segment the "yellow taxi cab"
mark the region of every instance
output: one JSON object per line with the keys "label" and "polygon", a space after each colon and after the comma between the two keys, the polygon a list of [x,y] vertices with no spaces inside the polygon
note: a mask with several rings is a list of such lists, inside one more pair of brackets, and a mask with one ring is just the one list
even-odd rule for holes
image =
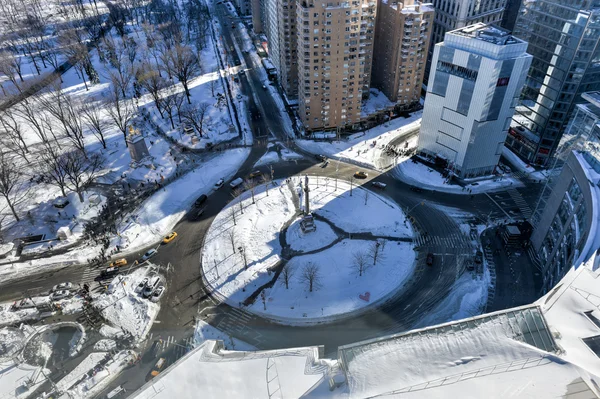
{"label": "yellow taxi cab", "polygon": [[118,267],[127,265],[128,262],[127,261],[125,258],[121,258],[121,259],[116,260],[108,265],[111,267]]}
{"label": "yellow taxi cab", "polygon": [[158,376],[161,372],[166,362],[165,358],[160,358],[154,367],[150,374],[152,378]]}
{"label": "yellow taxi cab", "polygon": [[176,232],[172,232],[163,239],[163,244],[166,244],[170,242],[176,238],[177,237],[177,233]]}
{"label": "yellow taxi cab", "polygon": [[363,179],[367,178],[368,174],[362,171],[358,171],[354,173],[354,177],[356,178]]}

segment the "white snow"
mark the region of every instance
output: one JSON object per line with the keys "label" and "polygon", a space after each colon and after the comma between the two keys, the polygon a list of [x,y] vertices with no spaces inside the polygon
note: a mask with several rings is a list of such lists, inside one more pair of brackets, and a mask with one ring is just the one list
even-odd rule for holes
{"label": "white snow", "polygon": [[83,311],[84,303],[84,298],[78,295],[74,296],[54,303],[59,306],[62,311],[62,313],[66,315],[71,314],[75,314]]}
{"label": "white snow", "polygon": [[392,175],[396,178],[409,184],[423,188],[443,192],[468,195],[472,193],[480,193],[500,190],[507,187],[517,188],[524,185],[517,179],[512,177],[496,176],[492,178],[480,179],[471,179],[465,187],[472,191],[463,190],[463,187],[455,183],[448,183],[448,180],[435,170],[419,162],[414,161],[410,159],[405,159],[392,170]]}
{"label": "white snow", "polygon": [[255,164],[255,166],[259,166],[271,164],[279,162],[279,156],[277,152],[275,151],[267,151]]}
{"label": "white snow", "polygon": [[194,332],[194,346],[198,346],[209,340],[223,340],[224,348],[228,350],[249,351],[253,351],[257,350],[255,347],[245,342],[231,336],[205,322],[202,320],[198,320]]}
{"label": "white snow", "polygon": [[113,327],[109,325],[105,324],[103,324],[100,329],[99,332],[103,337],[108,338],[118,338],[122,336],[123,335],[123,331],[119,328]]}
{"label": "white snow", "polygon": [[25,333],[20,329],[8,327],[0,328],[0,359],[4,358],[8,358],[18,353],[18,352],[23,346],[25,339]]}
{"label": "white snow", "polygon": [[[287,290],[281,275],[273,288],[266,290],[266,311],[260,298],[252,305],[250,310],[285,323],[309,322],[331,320],[336,316],[348,314],[367,306],[375,304],[401,289],[414,270],[415,264],[415,254],[410,243],[387,241],[384,249],[379,249],[377,264],[373,266],[373,258],[368,255],[375,241],[350,240],[346,239],[330,248],[314,254],[294,257],[287,264],[294,272]],[[318,285],[310,293],[306,283],[302,282],[302,270],[310,261],[319,267]],[[366,270],[361,277],[354,265],[353,255],[361,252],[367,259]]]}
{"label": "white snow", "polygon": [[392,109],[396,104],[388,99],[386,95],[382,92],[375,88],[371,88],[369,98],[361,103],[361,117],[365,118],[372,114],[376,113],[381,112],[387,109]]}
{"label": "white snow", "polygon": [[502,154],[509,162],[512,166],[516,168],[520,171],[528,174],[535,172],[535,168],[521,160],[521,159],[508,148],[504,146],[502,150]]}
{"label": "white snow", "polygon": [[179,367],[171,367],[131,396],[132,399],[171,399],[175,397],[179,399],[197,398],[200,389],[203,398],[264,398],[275,397],[300,398],[324,378],[328,368],[318,358],[317,348],[300,348],[285,350],[254,352],[241,352],[216,349],[216,341],[207,341],[179,361]]}
{"label": "white snow", "polygon": [[110,351],[116,349],[116,343],[114,340],[108,339],[104,339],[97,341],[94,345],[94,350],[101,351]]}
{"label": "white snow", "polygon": [[218,180],[222,178],[226,180],[231,178],[249,154],[249,149],[232,149],[218,154],[192,171],[168,185],[162,190],[158,191],[145,201],[133,216],[125,221],[118,229],[121,236],[128,238],[129,244],[128,251],[148,245],[157,241],[170,232],[175,225],[185,214],[196,198],[201,194],[209,194]]}
{"label": "white snow", "polygon": [[[390,200],[386,199],[370,190],[357,186],[361,181],[357,180],[353,183],[351,192],[351,183],[338,179],[336,192],[334,179],[318,178],[319,183],[317,186],[317,177],[313,176],[309,178],[311,212],[315,213],[327,219],[336,226],[350,233],[370,233],[377,235],[395,237],[413,237],[413,231],[409,224],[405,224],[405,217],[400,207]],[[303,208],[304,201],[301,196],[300,204]],[[299,178],[295,178],[296,183]],[[299,189],[299,194],[303,193]]]}
{"label": "white snow", "polygon": [[35,308],[24,309],[16,310],[11,310],[11,306],[13,305],[13,302],[9,303],[4,303],[0,304],[0,326],[3,326],[36,319],[39,318],[40,312]]}
{"label": "white snow", "polygon": [[[46,379],[41,367],[32,366],[25,363],[18,363],[14,359],[0,363],[0,398],[6,399],[13,398],[25,398],[32,394]],[[48,373],[47,369],[45,372]]]}
{"label": "white snow", "polygon": [[127,275],[121,275],[122,281],[118,288],[111,293],[106,292],[93,297],[92,305],[97,309],[101,310],[102,316],[115,327],[120,328],[129,333],[138,341],[142,341],[152,326],[160,307],[158,303],[154,303],[142,297],[134,291],[137,285],[150,271],[151,266],[137,269]]}
{"label": "white snow", "polygon": [[296,140],[296,144],[304,150],[314,154],[322,154],[332,158],[380,169],[385,169],[389,167],[391,161],[382,159],[383,148],[384,146],[400,137],[411,135],[414,131],[420,127],[422,111],[414,112],[409,118],[397,118],[361,133],[354,134],[340,141],[330,141]]}
{"label": "white snow", "polygon": [[101,361],[105,358],[106,354],[105,352],[93,352],[84,359],[67,375],[56,384],[59,390],[63,391],[68,389],[79,380],[84,377],[84,375],[92,369]]}
{"label": "white snow", "polygon": [[287,243],[293,250],[305,252],[316,250],[324,247],[330,244],[338,238],[332,228],[325,222],[315,220],[316,230],[315,232],[304,233],[300,226],[300,219],[296,219],[289,227],[287,231],[286,238]]}

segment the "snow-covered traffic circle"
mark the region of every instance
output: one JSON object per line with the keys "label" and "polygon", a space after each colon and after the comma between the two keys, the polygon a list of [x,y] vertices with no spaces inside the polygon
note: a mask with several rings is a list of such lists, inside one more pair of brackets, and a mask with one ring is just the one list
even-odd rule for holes
{"label": "snow-covered traffic circle", "polygon": [[416,260],[412,242],[413,228],[397,204],[369,190],[346,181],[314,176],[308,177],[308,218],[305,210],[307,203],[306,176],[297,176],[284,180],[270,181],[250,181],[245,184],[246,191],[240,194],[215,217],[205,237],[201,258],[201,267],[205,283],[215,296],[233,306],[240,307],[276,322],[284,324],[308,324],[329,322],[348,316],[384,301],[403,288],[414,272]]}

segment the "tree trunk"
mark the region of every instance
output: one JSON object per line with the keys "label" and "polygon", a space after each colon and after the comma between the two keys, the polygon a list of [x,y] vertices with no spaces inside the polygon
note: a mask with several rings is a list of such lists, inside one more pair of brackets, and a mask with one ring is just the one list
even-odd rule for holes
{"label": "tree trunk", "polygon": [[8,197],[9,196],[4,196],[6,201],[9,206],[16,221],[19,222],[20,220],[12,203]]}
{"label": "tree trunk", "polygon": [[77,192],[79,199],[81,203],[84,203],[84,199],[85,200],[83,195],[83,191],[81,188],[77,190]]}

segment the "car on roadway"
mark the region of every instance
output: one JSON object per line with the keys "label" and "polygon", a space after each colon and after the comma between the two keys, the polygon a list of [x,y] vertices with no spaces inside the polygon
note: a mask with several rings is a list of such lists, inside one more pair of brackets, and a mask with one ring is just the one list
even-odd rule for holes
{"label": "car on roadway", "polygon": [[326,159],[327,161],[327,157],[321,154],[317,154],[319,155],[315,155],[316,160],[324,162]]}
{"label": "car on roadway", "polygon": [[225,180],[221,178],[220,180],[215,183],[214,188],[216,190],[221,189],[219,188],[223,187]]}
{"label": "car on roadway", "polygon": [[243,184],[243,179],[240,177],[237,178],[230,182],[230,185],[231,189],[235,189],[241,185]]}
{"label": "car on roadway", "polygon": [[154,292],[161,284],[161,280],[160,276],[155,276],[151,278],[150,278],[148,282],[142,292],[143,297],[147,298],[151,296]]}
{"label": "car on roadway", "polygon": [[207,195],[203,194],[197,198],[194,204],[195,207],[199,207],[200,206],[206,202],[208,198]]}
{"label": "car on roadway", "polygon": [[262,173],[258,170],[254,170],[256,171],[251,172],[248,177],[249,179],[253,179],[258,177],[261,176]]}
{"label": "car on roadway", "polygon": [[382,190],[386,188],[388,186],[384,183],[380,182],[373,182],[370,184],[374,187]]}
{"label": "car on roadway", "polygon": [[432,266],[434,262],[434,256],[431,252],[427,254],[426,258],[426,262],[427,266]]}
{"label": "car on roadway", "polygon": [[101,272],[100,278],[103,279],[107,279],[112,277],[118,274],[119,272],[119,268],[115,267],[109,267]]}
{"label": "car on roadway", "polygon": [[156,358],[157,357],[162,345],[163,341],[162,339],[158,339],[154,341],[149,351],[149,357],[154,358]]}
{"label": "car on roadway", "polygon": [[127,261],[125,258],[121,258],[109,264],[111,265],[108,266],[113,267],[118,267],[127,265]]}
{"label": "car on roadway", "polygon": [[159,375],[165,366],[166,364],[166,359],[164,358],[160,358],[153,368],[148,377],[148,379],[151,379]]}
{"label": "car on roadway", "polygon": [[148,276],[147,278],[146,276],[136,287],[134,291],[136,292],[134,293],[141,293],[146,286],[149,280]]}
{"label": "car on roadway", "polygon": [[153,248],[149,250],[142,256],[141,260],[144,261],[145,261],[149,259],[157,254],[157,250]]}
{"label": "car on roadway", "polygon": [[266,90],[267,88],[268,87],[264,84],[263,83],[262,88]]}
{"label": "car on roadway", "polygon": [[71,294],[72,293],[68,290],[61,290],[53,292],[50,296],[51,300],[55,301],[69,297]]}
{"label": "car on roadway", "polygon": [[163,241],[162,242],[163,244],[167,244],[172,241],[177,237],[177,233],[175,232],[171,232],[171,233],[164,237]]}
{"label": "car on roadway", "polygon": [[360,171],[358,171],[354,173],[354,177],[360,179],[364,179],[368,177],[368,174],[366,172]]}
{"label": "car on roadway", "polygon": [[475,255],[475,260],[474,258],[475,263],[480,264],[482,263],[483,259],[483,255],[482,251],[478,250]]}
{"label": "car on roadway", "polygon": [[56,285],[52,288],[52,292],[53,292],[61,290],[68,290],[72,288],[73,286],[74,285],[70,282],[64,282],[57,285]]}
{"label": "car on roadway", "polygon": [[161,285],[156,288],[156,289],[152,294],[150,298],[150,301],[154,302],[158,302],[160,298],[163,294],[165,290],[165,289],[164,285]]}

